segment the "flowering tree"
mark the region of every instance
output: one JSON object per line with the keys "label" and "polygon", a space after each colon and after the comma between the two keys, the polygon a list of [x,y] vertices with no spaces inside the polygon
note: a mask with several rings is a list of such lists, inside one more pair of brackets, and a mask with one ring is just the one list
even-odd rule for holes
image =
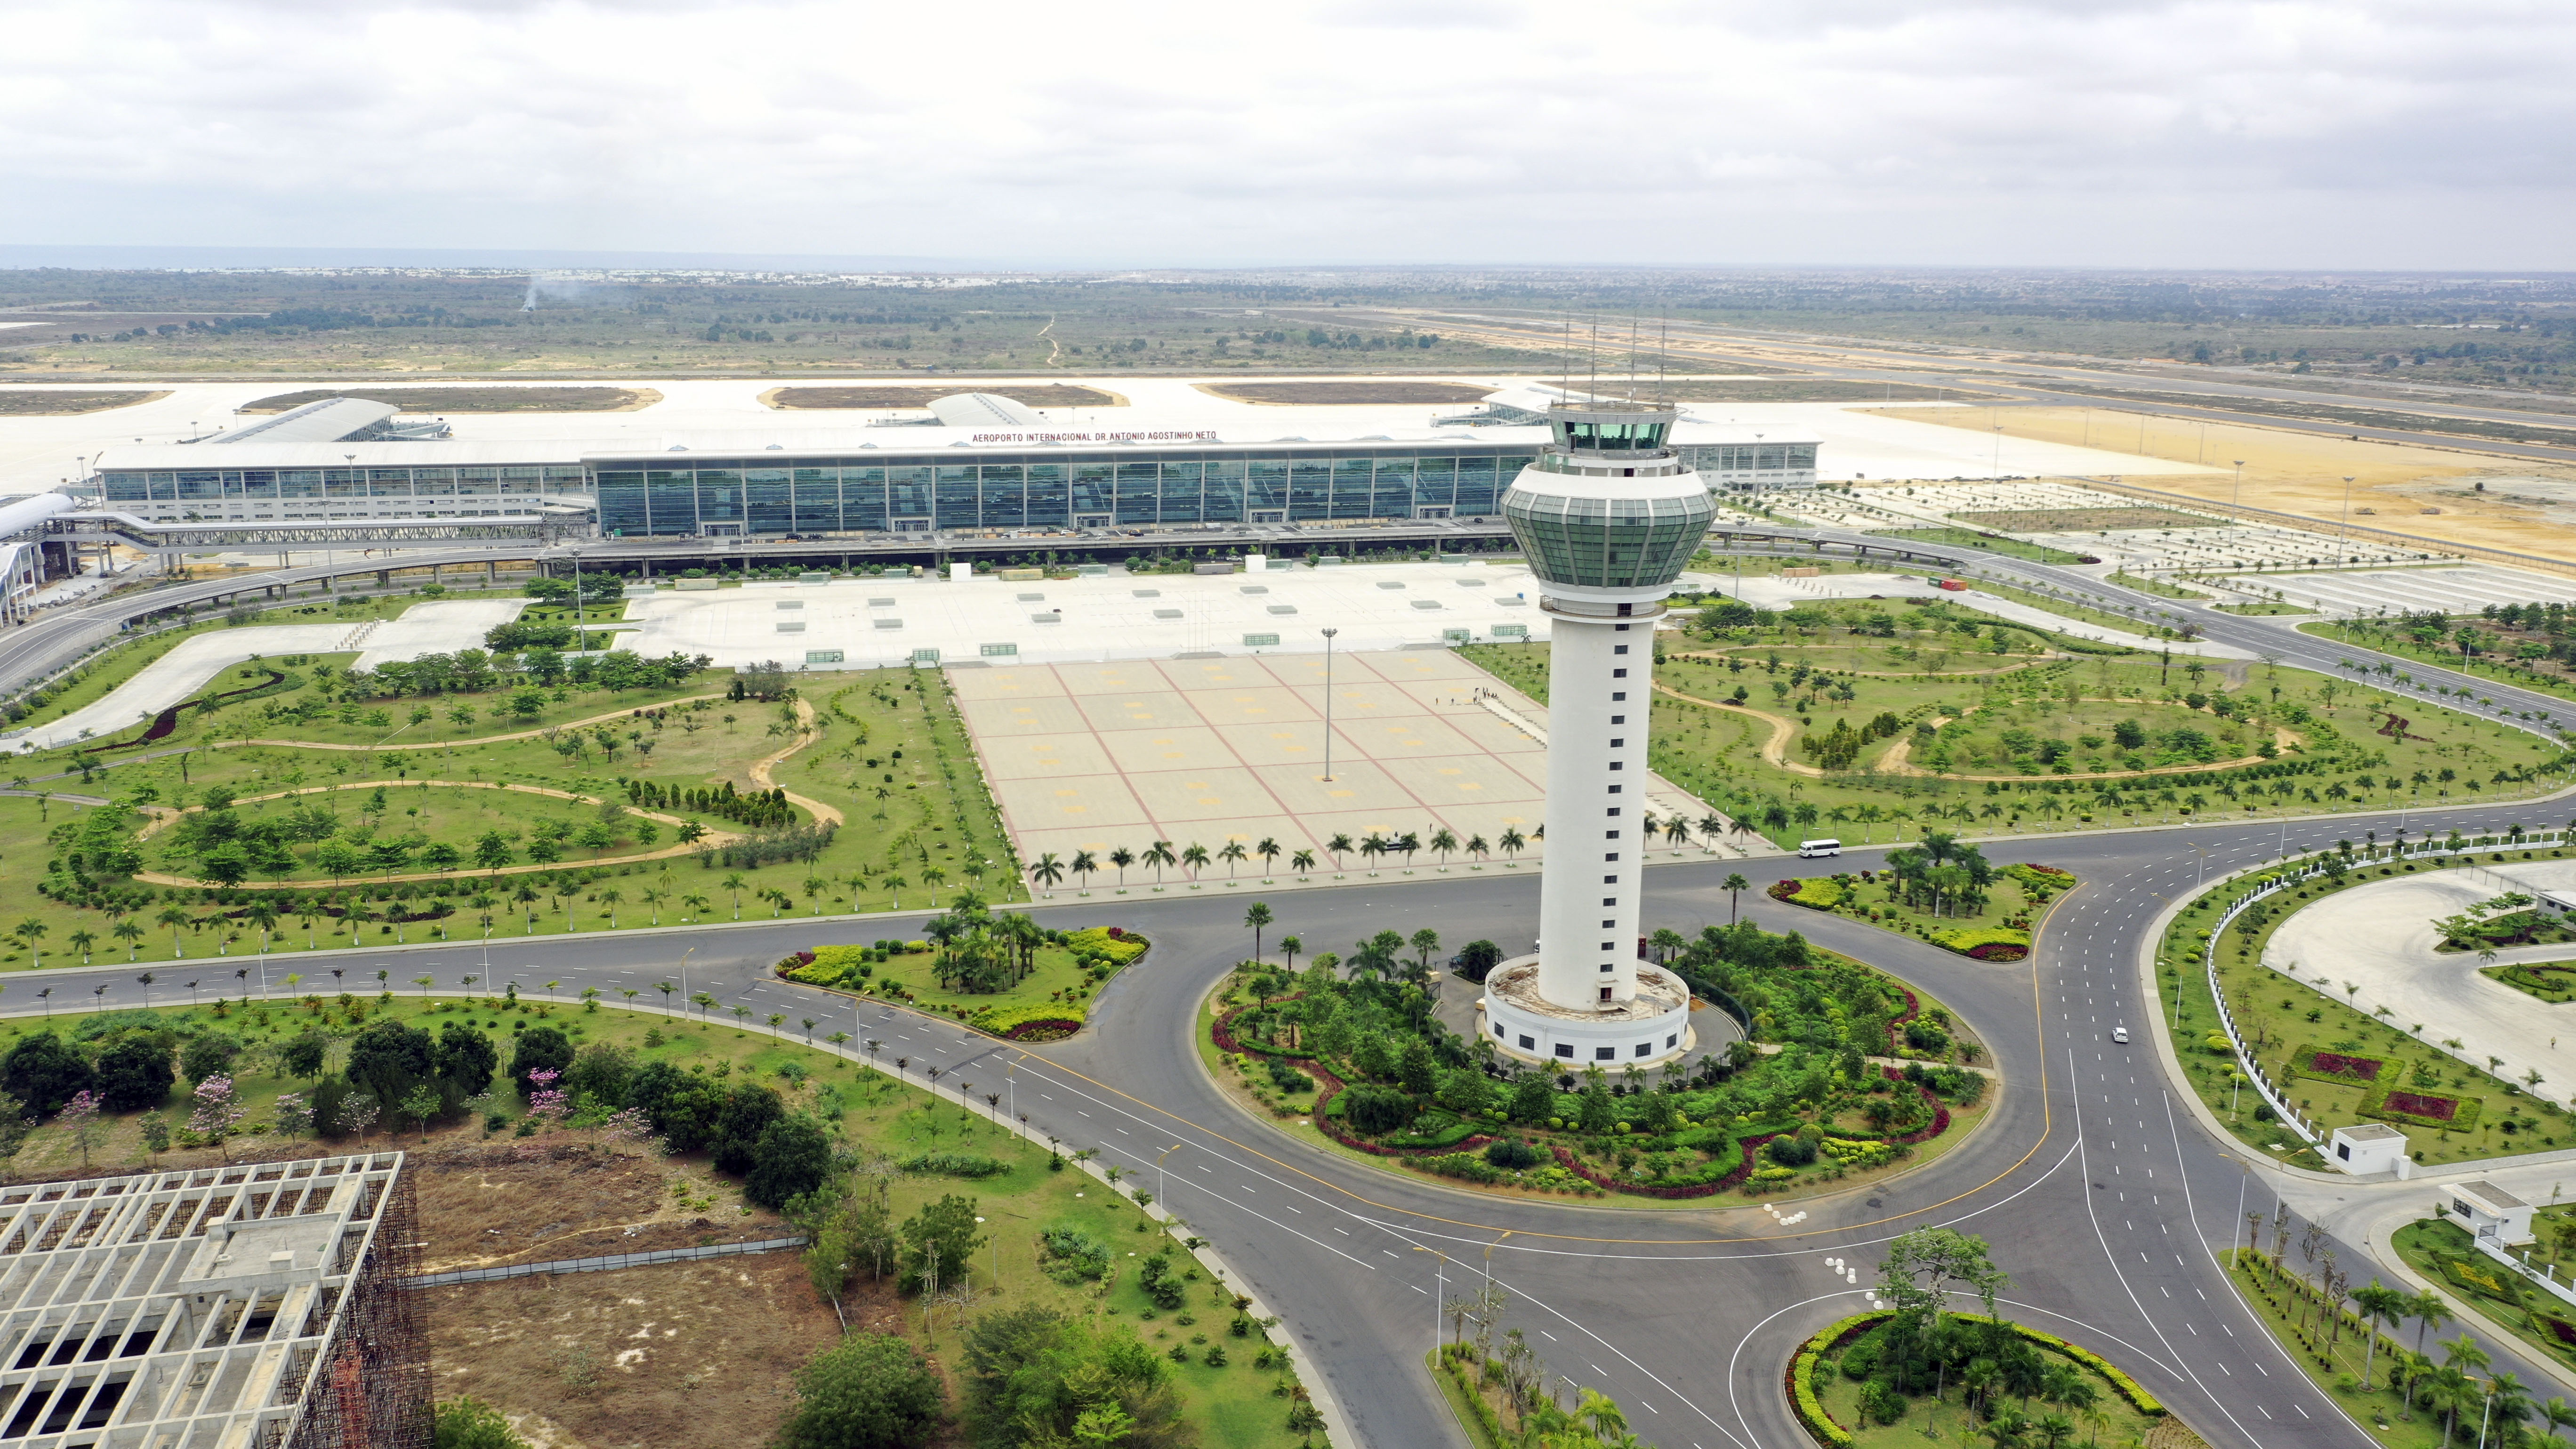
{"label": "flowering tree", "polygon": [[641,1108],[627,1108],[611,1114],[601,1126],[600,1139],[602,1144],[613,1149],[621,1143],[634,1143],[647,1157],[659,1157],[668,1151],[666,1140],[654,1131],[649,1117]]}
{"label": "flowering tree", "polygon": [[106,1126],[101,1115],[101,1104],[97,1096],[89,1091],[80,1091],[58,1113],[57,1123],[79,1147],[85,1169],[90,1165],[91,1150],[105,1134]]}
{"label": "flowering tree", "polygon": [[367,1134],[379,1117],[380,1105],[371,1093],[354,1093],[343,1099],[338,1114],[340,1126],[360,1136],[363,1145]]}
{"label": "flowering tree", "polygon": [[299,1093],[286,1093],[277,1098],[273,1108],[276,1130],[287,1136],[299,1136],[313,1128],[315,1116],[314,1106]]}
{"label": "flowering tree", "polygon": [[540,1130],[551,1130],[560,1125],[571,1109],[568,1091],[554,1085],[561,1075],[559,1071],[541,1068],[528,1072],[527,1077],[529,1092],[529,1115],[540,1124]]}
{"label": "flowering tree", "polygon": [[191,1131],[215,1141],[228,1162],[228,1140],[245,1114],[239,1103],[233,1080],[228,1074],[217,1073],[202,1080],[194,1090],[194,1106],[189,1124]]}

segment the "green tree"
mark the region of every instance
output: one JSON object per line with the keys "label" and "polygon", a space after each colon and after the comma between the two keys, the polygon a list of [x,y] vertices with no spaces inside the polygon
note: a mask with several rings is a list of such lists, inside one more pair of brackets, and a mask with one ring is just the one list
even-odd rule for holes
{"label": "green tree", "polygon": [[792,1199],[812,1192],[828,1178],[832,1163],[832,1148],[820,1125],[802,1116],[773,1121],[762,1131],[752,1151],[752,1165],[745,1182],[745,1197],[756,1205],[777,1209]]}
{"label": "green tree", "polygon": [[901,1449],[925,1442],[940,1419],[945,1397],[938,1376],[900,1336],[884,1333],[859,1333],[846,1336],[799,1370],[794,1383],[798,1403],[777,1436],[780,1449]]}
{"label": "green tree", "polygon": [[1259,960],[1262,954],[1261,938],[1262,930],[1274,922],[1273,913],[1266,903],[1255,901],[1248,907],[1244,920],[1245,927],[1255,934],[1255,959]]}
{"label": "green tree", "polygon": [[946,1283],[960,1279],[971,1256],[986,1240],[976,1227],[976,1200],[947,1193],[903,1222],[900,1231],[903,1247],[903,1285],[908,1292],[922,1286],[934,1264],[939,1282]]}

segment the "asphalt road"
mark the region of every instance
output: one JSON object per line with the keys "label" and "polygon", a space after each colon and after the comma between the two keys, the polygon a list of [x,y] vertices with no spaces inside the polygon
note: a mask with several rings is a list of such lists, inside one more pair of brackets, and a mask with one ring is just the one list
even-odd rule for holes
{"label": "asphalt road", "polygon": [[[1640,1436],[1671,1449],[1802,1445],[1778,1387],[1787,1352],[1807,1332],[1858,1307],[1887,1237],[1936,1223],[1987,1236],[2013,1280],[2010,1312],[2109,1353],[2220,1447],[2361,1444],[2368,1439],[2286,1359],[2225,1285],[2210,1253],[2231,1240],[2249,1173],[2238,1150],[2202,1128],[2166,1087],[2146,1028],[2156,1009],[2140,963],[2157,915],[2196,878],[2402,823],[2384,814],[2289,822],[2251,821],[1991,846],[1999,858],[2040,857],[2086,878],[2055,910],[2030,963],[1986,966],[1857,923],[1761,904],[1758,919],[1883,966],[1946,999],[1986,1039],[2007,1082],[1990,1122],[1931,1166],[1880,1188],[1790,1205],[1790,1226],[1759,1209],[1658,1211],[1493,1201],[1305,1148],[1232,1107],[1204,1076],[1191,1039],[1197,1001],[1245,950],[1241,900],[1182,892],[1037,908],[1048,925],[1127,924],[1154,937],[1156,951],[1102,994],[1090,1030],[1067,1044],[1021,1050],[925,1018],[777,982],[768,964],[811,942],[913,934],[922,913],[839,922],[800,920],[297,957],[294,969],[462,988],[628,992],[649,1007],[665,980],[751,1010],[883,1042],[880,1059],[995,1092],[1040,1130],[1151,1174],[1164,1201],[1219,1247],[1305,1343],[1365,1442],[1380,1447],[1463,1443],[1419,1362],[1436,1334],[1438,1276],[1491,1270],[1514,1297],[1513,1317],[1559,1375],[1619,1399]],[[1293,930],[1321,949],[1389,927],[1519,945],[1537,926],[1528,881],[1457,875],[1283,895],[1270,939]],[[45,972],[54,1001],[116,1005],[256,983],[256,960],[199,958]],[[1661,866],[1648,873],[1648,923],[1689,933],[1728,914],[1720,881],[1734,862]],[[2206,614],[2208,634],[2329,671],[2358,652],[2253,620]],[[2411,812],[2411,832],[2535,824],[2567,806],[2520,803]],[[2505,710],[2539,713],[2564,702],[2461,678]],[[2117,593],[2092,577],[1994,559],[1992,568]],[[2543,1384],[2556,1377],[2496,1343],[2496,1364]],[[1853,851],[1844,868],[1872,867],[1884,851]],[[2134,1028],[2129,1047],[2107,1040],[2117,1024]]]}
{"label": "asphalt road", "polygon": [[[1803,1444],[1778,1390],[1781,1367],[1798,1338],[1862,1304],[1887,1237],[1935,1223],[1986,1236],[2012,1278],[2011,1313],[2109,1353],[2219,1446],[2359,1445],[2367,1438],[2298,1372],[2228,1290],[2210,1254],[2237,1230],[2242,1156],[2204,1130],[2165,1086],[2148,1032],[2155,1009],[2139,965],[2155,916],[2198,878],[2271,858],[2282,832],[2258,822],[1998,844],[1996,858],[2044,858],[2086,879],[2053,913],[2031,963],[1986,966],[1860,924],[1760,902],[1756,918],[1881,965],[1945,998],[1987,1041],[2007,1083],[1986,1126],[1930,1166],[1880,1187],[1784,1206],[1807,1217],[1786,1227],[1760,1209],[1658,1211],[1493,1201],[1306,1148],[1230,1105],[1205,1076],[1191,1040],[1197,1002],[1246,950],[1242,898],[1176,893],[1035,908],[1048,925],[1126,924],[1151,934],[1156,949],[1102,993],[1089,1031],[1066,1043],[1021,1050],[931,1019],[777,981],[769,964],[812,942],[912,934],[924,913],[819,922],[808,919],[300,956],[309,982],[336,968],[356,987],[383,971],[396,990],[427,974],[441,993],[518,983],[523,994],[576,995],[585,985],[645,1007],[700,991],[814,1035],[847,1030],[916,1080],[931,1065],[1048,1133],[1154,1178],[1163,1201],[1218,1247],[1305,1343],[1368,1445],[1462,1444],[1419,1362],[1436,1333],[1437,1279],[1491,1270],[1515,1298],[1512,1317],[1560,1375],[1618,1398],[1640,1435],[1669,1449]],[[1389,927],[1520,945],[1537,927],[1529,881],[1458,876],[1282,895],[1269,939],[1292,930],[1320,950]],[[115,1006],[150,998],[260,989],[257,961],[238,957],[45,971],[54,1001]],[[1726,862],[1661,866],[1648,873],[1648,921],[1688,933],[1727,919]],[[2397,825],[2391,815],[2290,823],[2292,851]],[[2413,828],[2500,826],[2526,805],[2416,816]],[[2497,1364],[2549,1381],[2500,1344]],[[1848,854],[1844,868],[1875,866],[1884,848]],[[2136,1040],[2118,1047],[2107,1032],[2125,1023]]]}

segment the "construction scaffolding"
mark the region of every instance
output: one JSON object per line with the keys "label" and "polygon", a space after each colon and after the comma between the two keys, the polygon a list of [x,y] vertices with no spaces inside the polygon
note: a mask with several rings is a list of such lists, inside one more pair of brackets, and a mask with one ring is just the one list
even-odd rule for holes
{"label": "construction scaffolding", "polygon": [[415,1268],[419,1245],[412,1187],[397,1152],[0,1187],[0,1441],[40,1449],[424,1449],[432,1441],[426,1342],[412,1296],[398,1286]]}

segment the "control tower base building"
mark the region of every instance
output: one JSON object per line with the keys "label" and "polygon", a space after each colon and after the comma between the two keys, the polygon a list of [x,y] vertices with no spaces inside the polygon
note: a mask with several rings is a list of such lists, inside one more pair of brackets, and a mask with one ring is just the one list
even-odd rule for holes
{"label": "control tower base building", "polygon": [[1500,506],[1540,586],[1540,607],[1550,616],[1549,731],[1540,950],[1494,967],[1479,1003],[1482,1031],[1504,1055],[1565,1069],[1661,1064],[1690,1050],[1689,992],[1679,979],[1639,958],[1645,796],[1655,623],[1680,572],[1698,548],[1715,515],[1709,491],[1667,444],[1676,409],[1661,403],[1575,402],[1550,408],[1551,441],[1505,491]]}

